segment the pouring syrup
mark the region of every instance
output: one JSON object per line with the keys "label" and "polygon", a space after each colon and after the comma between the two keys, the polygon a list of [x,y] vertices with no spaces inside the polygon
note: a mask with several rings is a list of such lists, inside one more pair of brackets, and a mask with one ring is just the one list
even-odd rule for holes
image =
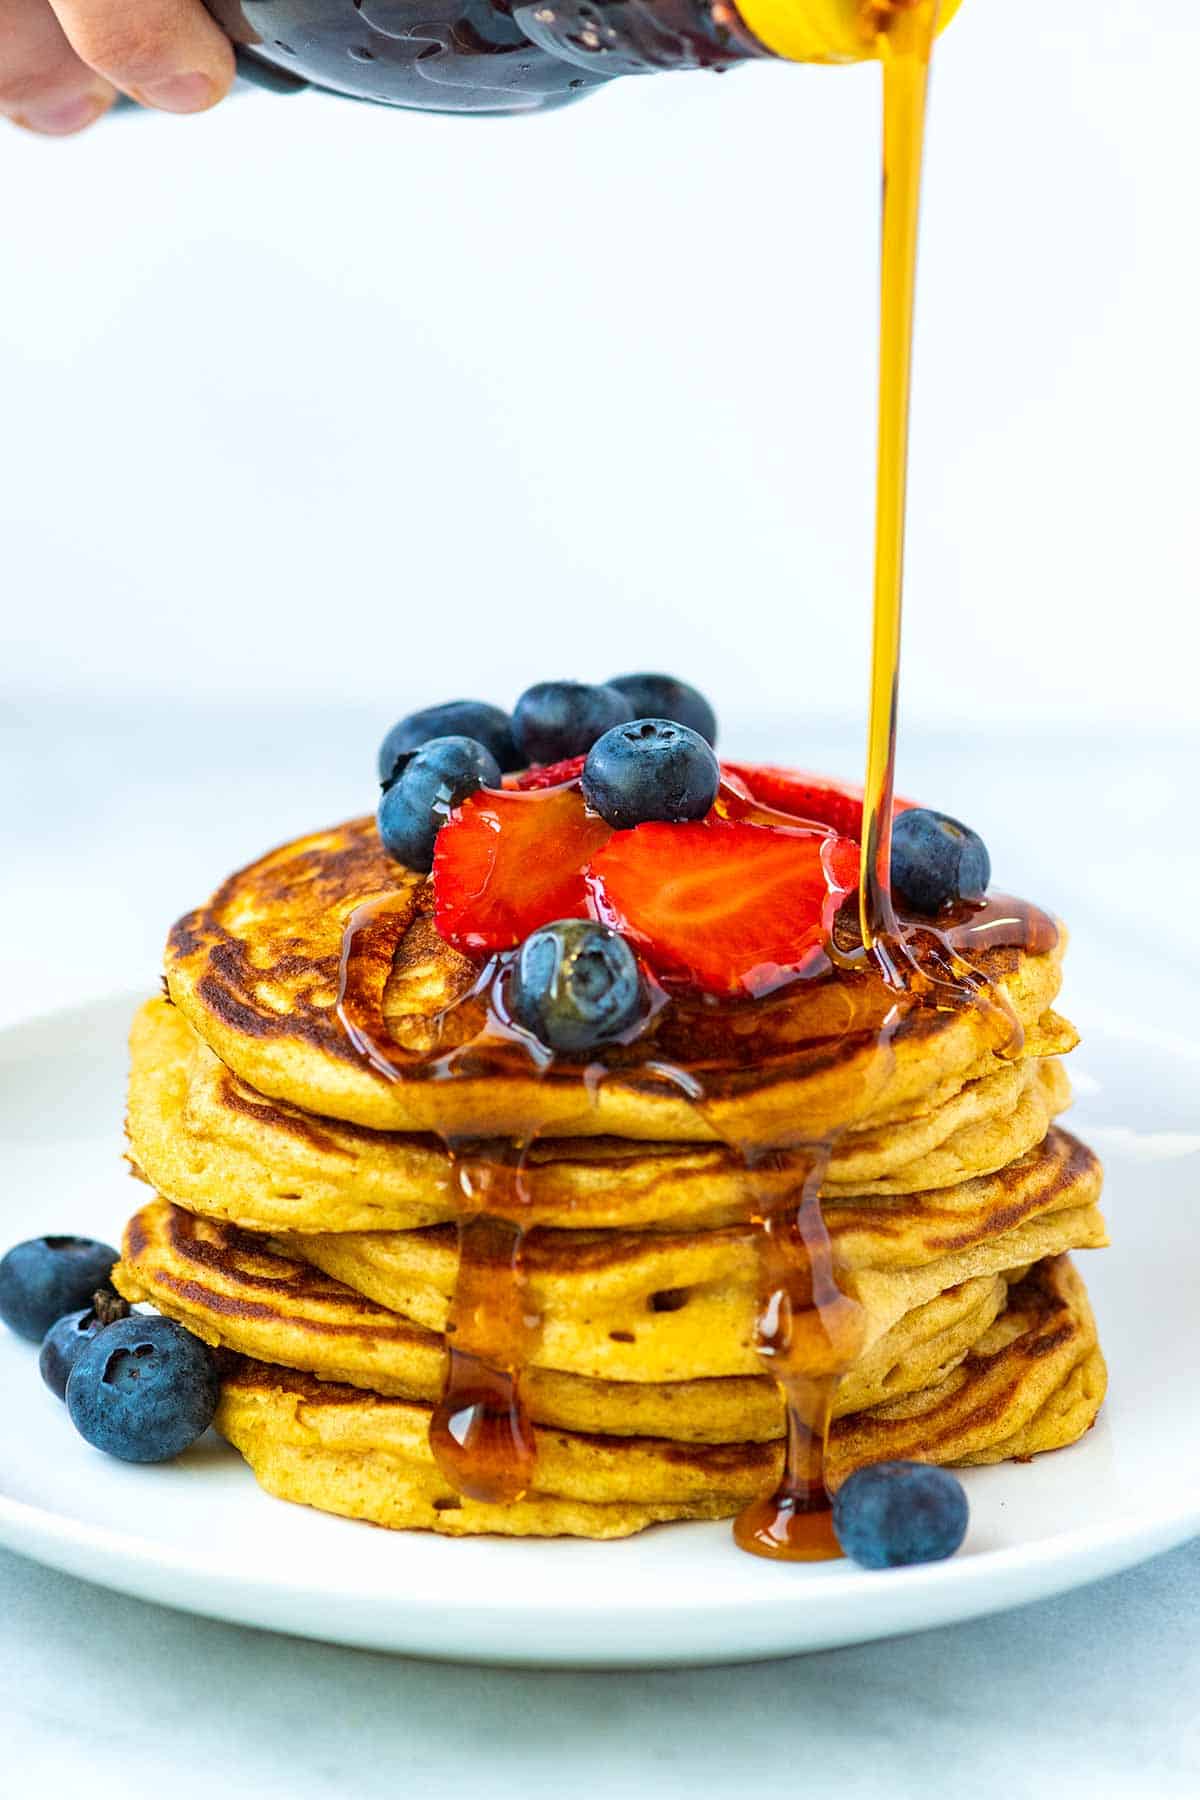
{"label": "pouring syrup", "polygon": [[[936,923],[900,916],[891,891],[891,845],[902,602],[910,375],[919,205],[927,84],[939,0],[863,0],[883,72],[883,183],[875,583],[867,759],[857,920],[848,945],[832,945],[802,979],[825,980],[837,971],[862,975],[892,996],[875,1037],[873,1081],[886,1078],[895,1031],[914,1006],[978,1010],[997,1054],[1019,1054],[1021,1029],[1010,1006],[965,957],[1006,944],[1041,954],[1056,942],[1054,922],[1028,904],[998,894]],[[536,1435],[522,1397],[522,1370],[536,1357],[538,1326],[523,1274],[525,1237],[538,1219],[537,1170],[528,1157],[540,1126],[533,1116],[516,1141],[447,1144],[457,1180],[459,1266],[448,1326],[448,1372],[429,1438],[439,1469],[457,1493],[490,1504],[512,1503],[536,1488]],[[818,1560],[838,1555],[825,1472],[826,1444],[838,1382],[863,1348],[863,1308],[841,1289],[819,1195],[832,1143],[735,1144],[748,1172],[773,1160],[791,1181],[783,1201],[755,1214],[760,1272],[759,1354],[785,1399],[787,1430],[782,1480],[740,1514],[733,1530],[738,1545],[754,1554],[784,1560]],[[488,1021],[482,1032],[452,1053],[415,1062],[390,1041],[383,1000],[393,952],[411,914],[410,898],[384,894],[359,906],[346,924],[337,1011],[363,1058],[384,1078],[454,1079],[456,1068],[478,1075],[547,1076],[550,1060],[504,1024],[501,962],[485,969],[471,998],[487,1000]],[[695,1070],[657,1062],[654,1072],[685,1097],[711,1131],[703,1079]],[[602,1061],[578,1073],[592,1095],[608,1072]]]}

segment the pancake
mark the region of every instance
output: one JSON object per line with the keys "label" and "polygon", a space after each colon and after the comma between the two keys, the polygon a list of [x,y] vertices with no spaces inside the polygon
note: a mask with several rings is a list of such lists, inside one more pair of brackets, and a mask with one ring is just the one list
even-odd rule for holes
{"label": "pancake", "polygon": [[[230,1072],[170,1002],[156,997],[142,1006],[132,1026],[128,1127],[133,1164],[159,1192],[194,1211],[261,1231],[343,1233],[416,1228],[455,1218],[458,1191],[449,1154],[437,1137],[383,1132],[313,1115],[258,1094]],[[999,1064],[943,1101],[892,1124],[848,1133],[834,1146],[822,1192],[828,1199],[921,1192],[995,1172],[1043,1141],[1052,1118],[1069,1103],[1069,1083],[1057,1055],[1075,1042],[1067,1023],[1049,1014],[1038,1036],[1056,1052]],[[726,1146],[686,1146],[601,1137],[541,1140],[529,1156],[529,1211],[547,1225],[568,1227],[713,1226],[733,1222],[768,1204],[799,1155],[753,1173]]]}
{"label": "pancake", "polygon": [[[368,817],[286,844],[230,878],[207,903],[178,921],[167,944],[166,977],[171,997],[226,1067],[262,1096],[375,1130],[494,1137],[610,1135],[641,1140],[786,1145],[877,1125],[942,1103],[991,1069],[1007,1027],[995,1009],[936,1010],[915,1006],[893,1019],[897,997],[876,976],[837,970],[741,1007],[675,1000],[632,1045],[609,1050],[604,1080],[585,1087],[579,1070],[557,1065],[542,1074],[509,1043],[502,1057],[466,1056],[452,1082],[429,1080],[430,1056],[451,1054],[477,1035],[484,1022],[482,1002],[471,995],[478,971],[433,929],[431,882],[391,861]],[[1005,946],[981,947],[971,959],[1027,1031],[1035,1032],[1060,987],[1062,938],[1040,954]],[[388,909],[359,962],[369,1017],[363,1029],[386,1048],[393,1072],[385,1076],[350,1039],[337,1005],[344,932],[360,905],[384,896]],[[678,1065],[704,1090],[701,1105],[685,1095],[669,1067]]]}
{"label": "pancake", "polygon": [[[235,1229],[196,1219],[160,1202],[132,1219],[113,1281],[130,1302],[148,1301],[214,1346],[316,1375],[322,1379],[431,1403],[441,1396],[447,1361],[443,1338],[298,1261],[277,1254]],[[603,1434],[668,1435],[683,1441],[712,1442],[779,1437],[784,1429],[783,1407],[775,1383],[765,1375],[670,1382],[596,1380],[533,1366],[523,1375],[523,1392],[535,1421]],[[930,1383],[962,1357],[1006,1302],[1007,1281],[999,1276],[974,1278],[930,1300],[881,1336],[842,1383],[837,1400],[841,1411],[872,1404]]]}
{"label": "pancake", "polygon": [[[523,1387],[534,1418],[591,1430],[656,1431],[687,1437],[778,1430],[782,1410],[756,1351],[757,1266],[753,1236],[744,1228],[697,1234],[530,1232],[527,1239],[528,1306],[542,1315]],[[115,1281],[128,1300],[149,1300],[210,1341],[267,1360],[382,1391],[433,1400],[440,1392],[446,1364],[442,1333],[457,1272],[456,1234],[450,1228],[355,1238],[297,1239],[274,1254],[265,1241],[158,1201],[131,1219]],[[965,1312],[996,1294],[995,1279],[1049,1254],[1106,1241],[1097,1207],[1100,1168],[1089,1152],[1063,1132],[1008,1179],[988,1178],[959,1195],[932,1195],[924,1248],[936,1254],[920,1261],[921,1241],[899,1203],[875,1202],[870,1217],[849,1206],[829,1209],[840,1281],[865,1310],[864,1356],[843,1385],[839,1402],[849,1408],[900,1390],[918,1346],[943,1335],[956,1323],[952,1292]],[[973,1340],[963,1335],[934,1360]],[[1003,1227],[988,1238],[989,1220]]]}
{"label": "pancake", "polygon": [[[279,1497],[391,1528],[426,1529],[446,1534],[624,1536],[664,1519],[728,1517],[777,1482],[782,1466],[782,1444],[742,1442],[704,1445],[538,1429],[535,1488],[522,1500],[495,1506],[460,1497],[445,1483],[428,1447],[430,1408],[331,1383],[252,1360],[237,1359],[224,1375],[216,1425],[249,1462],[263,1488]],[[1017,1443],[1026,1456],[1074,1442],[1092,1423],[1104,1395],[1105,1375],[1086,1291],[1066,1256],[1040,1263],[1010,1291],[1008,1308],[949,1376],[922,1392],[835,1423],[830,1442],[829,1476],[835,1487],[863,1463],[893,1458],[952,1464],[999,1460]]]}
{"label": "pancake", "polygon": [[[575,1232],[534,1228],[524,1239],[525,1308],[542,1320],[531,1358],[538,1364],[597,1378],[624,1380],[669,1380],[756,1373],[761,1367],[756,1342],[760,1268],[756,1227],[743,1225],[700,1232]],[[1096,1204],[1102,1179],[1098,1160],[1077,1140],[1055,1127],[1043,1144],[1002,1171],[950,1189],[890,1199],[827,1202],[824,1208],[840,1287],[867,1308],[867,1346],[914,1307],[975,1275],[994,1274],[1060,1251],[1102,1245],[1107,1239]],[[459,1268],[456,1230],[446,1226],[401,1233],[304,1235],[286,1239],[283,1248],[383,1305],[437,1332],[445,1329]]]}

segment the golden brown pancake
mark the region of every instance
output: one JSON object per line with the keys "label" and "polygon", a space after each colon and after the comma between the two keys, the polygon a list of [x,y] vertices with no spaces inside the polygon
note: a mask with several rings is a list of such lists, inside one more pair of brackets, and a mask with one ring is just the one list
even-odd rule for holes
{"label": "golden brown pancake", "polygon": [[[460,1497],[444,1480],[429,1451],[429,1407],[329,1383],[260,1362],[238,1358],[223,1380],[217,1428],[242,1452],[265,1489],[280,1497],[392,1528],[428,1529],[447,1534],[623,1536],[663,1519],[727,1517],[779,1480],[783,1447],[777,1442],[690,1443],[538,1429],[534,1488],[523,1500],[495,1506]],[[1010,1293],[1008,1307],[951,1374],[923,1392],[840,1420],[831,1435],[829,1474],[834,1487],[862,1463],[894,1458],[949,1463],[992,1461],[1014,1452],[1029,1456],[1074,1441],[1091,1425],[1104,1395],[1105,1375],[1085,1290],[1067,1257],[1040,1262]]]}
{"label": "golden brown pancake", "polygon": [[[311,1114],[257,1094],[228,1070],[169,1002],[157,997],[141,1007],[132,1027],[128,1127],[133,1161],[157,1191],[193,1210],[256,1230],[347,1232],[410,1228],[445,1222],[457,1214],[457,1186],[448,1152],[436,1137],[380,1132]],[[658,1144],[604,1137],[543,1140],[534,1146],[529,1163],[529,1209],[545,1224],[568,1227],[709,1226],[729,1223],[771,1203],[781,1181],[804,1160],[799,1153],[750,1174],[727,1146]],[[834,1147],[822,1192],[831,1199],[923,1191],[994,1172],[1042,1142],[1052,1118],[1069,1102],[1069,1082],[1056,1054],[1003,1063],[936,1105],[890,1125],[848,1133]],[[1061,1046],[1070,1049],[1075,1035],[1062,1021]]]}
{"label": "golden brown pancake", "polygon": [[[532,1359],[540,1365],[615,1380],[668,1380],[756,1373],[761,1365],[755,1345],[759,1295],[758,1233],[751,1224],[705,1231],[577,1232],[535,1228],[525,1237],[524,1262],[528,1308],[542,1319]],[[824,1208],[840,1286],[866,1307],[866,1346],[927,1299],[973,1276],[995,1274],[1064,1250],[1099,1246],[1107,1240],[1097,1203],[1102,1179],[1098,1160],[1077,1140],[1056,1128],[1040,1147],[993,1175],[930,1193],[885,1199],[829,1202]],[[459,1265],[456,1229],[445,1226],[400,1233],[304,1235],[287,1238],[282,1247],[383,1305],[435,1331],[445,1330]]]}
{"label": "golden brown pancake", "polygon": [[[746,1228],[688,1234],[533,1231],[527,1239],[528,1305],[542,1314],[525,1386],[534,1417],[593,1430],[663,1430],[648,1419],[667,1419],[672,1436],[712,1432],[716,1407],[737,1436],[778,1429],[783,1414],[754,1347],[758,1297],[754,1239]],[[159,1202],[142,1209],[130,1223],[116,1281],[128,1299],[147,1299],[211,1341],[260,1358],[387,1392],[434,1399],[445,1374],[443,1329],[456,1273],[456,1239],[452,1228],[360,1237],[294,1240],[303,1257],[273,1253],[263,1240]],[[898,1203],[877,1202],[862,1219],[851,1206],[830,1209],[840,1281],[865,1310],[864,1355],[842,1389],[841,1403],[854,1406],[902,1389],[918,1346],[940,1339],[936,1364],[974,1338],[947,1338],[974,1309],[999,1298],[995,1280],[1048,1254],[1105,1241],[1095,1202],[1101,1174],[1093,1156],[1062,1132],[1054,1143],[1003,1186],[995,1176],[972,1186],[992,1193],[933,1195],[924,1244]],[[919,1369],[924,1383],[932,1365],[927,1357]],[[738,1424],[739,1407],[754,1425]],[[989,1219],[1002,1228],[984,1236]]]}
{"label": "golden brown pancake", "polygon": [[[192,1217],[159,1201],[131,1219],[114,1279],[127,1300],[150,1302],[212,1345],[340,1383],[431,1402],[440,1396],[447,1368],[443,1338],[235,1229]],[[784,1412],[775,1384],[765,1375],[669,1382],[596,1380],[533,1366],[523,1376],[523,1391],[533,1417],[543,1423],[604,1434],[667,1435],[685,1441],[711,1442],[776,1437],[783,1432]],[[841,1410],[877,1403],[938,1379],[968,1350],[1006,1302],[1007,1280],[999,1275],[973,1278],[931,1299],[887,1330],[861,1358],[838,1392]]]}
{"label": "golden brown pancake", "polygon": [[[588,1089],[578,1069],[556,1066],[540,1078],[521,1060],[465,1062],[452,1082],[429,1080],[428,1058],[475,1037],[483,1023],[482,1003],[468,997],[477,972],[432,927],[430,882],[388,859],[369,817],[285,845],[229,879],[208,903],[180,920],[169,938],[165,968],[171,997],[226,1066],[261,1096],[376,1130],[495,1137],[606,1135],[657,1141],[788,1144],[873,1126],[943,1103],[991,1069],[1005,1030],[998,1016],[977,1010],[910,1009],[879,1038],[896,998],[876,977],[839,971],[786,988],[778,996],[732,1008],[675,1001],[633,1045],[609,1052],[606,1079]],[[393,936],[364,961],[395,1074],[385,1077],[353,1045],[336,1008],[344,930],[360,904],[389,894]],[[1034,1039],[1060,985],[1061,942],[1040,955],[1013,948],[984,948],[971,958]],[[701,1106],[685,1096],[663,1065],[683,1066],[704,1090]]]}

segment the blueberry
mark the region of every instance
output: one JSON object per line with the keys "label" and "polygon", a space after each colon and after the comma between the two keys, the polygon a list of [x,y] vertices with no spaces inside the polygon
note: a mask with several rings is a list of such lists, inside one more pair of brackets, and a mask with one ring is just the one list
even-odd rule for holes
{"label": "blueberry", "polygon": [[717,735],[716,715],[708,700],[693,686],[672,676],[656,673],[642,673],[620,676],[612,679],[608,684],[623,693],[630,702],[636,718],[664,718],[684,726],[697,733],[711,746],[715,746]]}
{"label": "blueberry", "polygon": [[947,815],[928,809],[912,809],[896,815],[892,837],[892,883],[896,898],[917,914],[932,916],[954,902],[983,900],[991,876],[990,859],[985,844],[973,830]]}
{"label": "blueberry", "polygon": [[95,1290],[107,1286],[119,1253],[110,1246],[90,1239],[71,1236],[43,1236],[16,1245],[0,1262],[0,1319],[22,1337],[39,1344],[55,1320],[88,1305]]}
{"label": "blueberry", "polygon": [[630,702],[614,688],[561,681],[549,681],[533,685],[522,694],[513,712],[513,727],[519,749],[528,763],[546,764],[585,754],[606,730],[635,716]]}
{"label": "blueberry", "polygon": [[968,1524],[968,1501],[961,1482],[948,1470],[921,1463],[898,1461],[870,1465],[854,1472],[839,1489],[833,1501],[833,1526],[842,1550],[865,1568],[887,1568],[942,1560],[952,1555],[962,1543]]}
{"label": "blueberry", "polygon": [[572,1055],[619,1036],[636,1022],[642,1009],[642,989],[636,958],[625,940],[605,926],[586,920],[563,920],[540,927],[523,942],[512,965],[509,1005],[515,1019],[550,1049]]}
{"label": "blueberry", "polygon": [[118,1319],[128,1316],[130,1309],[125,1301],[102,1291],[95,1294],[92,1307],[63,1316],[50,1327],[43,1340],[39,1357],[39,1369],[45,1383],[59,1399],[64,1399],[68,1378],[77,1357],[94,1336]]}
{"label": "blueberry", "polygon": [[387,853],[413,870],[430,871],[436,835],[452,808],[481,787],[500,787],[502,774],[495,758],[484,745],[468,737],[451,736],[432,739],[415,751],[394,783],[385,790],[378,809],[378,829]]}
{"label": "blueberry", "polygon": [[214,1357],[206,1345],[170,1319],[152,1316],[132,1316],[106,1327],[87,1343],[76,1358],[67,1383],[66,1404],[73,1424],[89,1444],[124,1461],[146,1463],[169,1460],[193,1443],[211,1424],[219,1396],[219,1382]]}
{"label": "blueberry", "polygon": [[588,754],[582,776],[582,791],[589,806],[618,830],[649,821],[679,822],[703,818],[716,799],[720,778],[719,762],[710,746],[698,732],[665,719],[644,719],[612,728],[595,743]]}
{"label": "blueberry", "polygon": [[468,737],[481,744],[492,754],[503,773],[524,766],[513,737],[511,719],[500,708],[481,701],[457,700],[426,708],[405,716],[388,733],[380,747],[378,765],[381,784],[386,788],[398,777],[411,754],[432,739],[447,736]]}

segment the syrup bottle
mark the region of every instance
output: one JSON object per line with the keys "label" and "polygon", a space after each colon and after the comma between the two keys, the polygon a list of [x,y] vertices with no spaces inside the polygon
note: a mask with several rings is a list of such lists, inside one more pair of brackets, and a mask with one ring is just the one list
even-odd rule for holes
{"label": "syrup bottle", "polygon": [[[876,56],[879,36],[914,0],[205,0],[237,48],[240,74],[264,87],[285,92],[311,85],[359,99],[415,109],[474,114],[528,112],[562,105],[619,75],[698,69],[724,70],[750,60],[778,58],[804,62],[853,62]],[[942,0],[940,24],[948,22],[962,0]]]}

